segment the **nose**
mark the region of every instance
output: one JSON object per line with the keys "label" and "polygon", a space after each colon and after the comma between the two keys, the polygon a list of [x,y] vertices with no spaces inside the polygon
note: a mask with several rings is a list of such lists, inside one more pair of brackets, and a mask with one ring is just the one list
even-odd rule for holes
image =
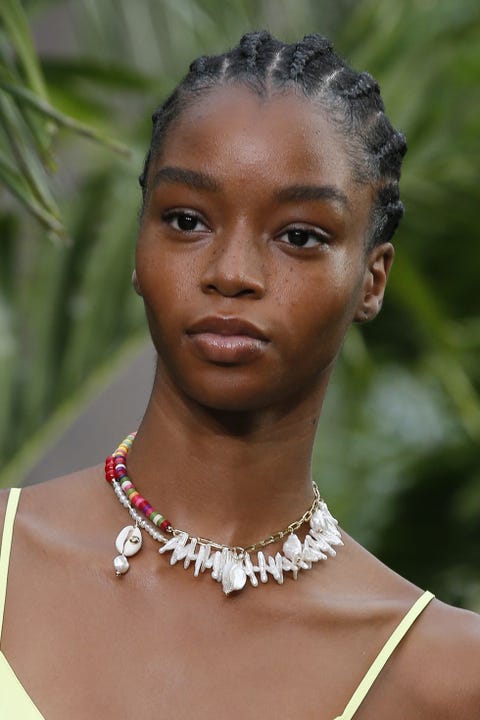
{"label": "nose", "polygon": [[223,233],[214,240],[211,246],[211,251],[201,280],[202,290],[206,293],[217,293],[226,297],[249,296],[253,298],[261,298],[265,293],[264,259],[261,252],[260,243],[254,238],[253,234],[244,227],[239,227],[234,230]]}

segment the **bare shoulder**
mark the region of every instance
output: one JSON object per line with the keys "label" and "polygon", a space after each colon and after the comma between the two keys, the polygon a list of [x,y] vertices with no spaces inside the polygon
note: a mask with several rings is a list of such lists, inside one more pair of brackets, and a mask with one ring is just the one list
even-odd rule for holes
{"label": "bare shoulder", "polygon": [[[397,717],[391,713],[392,704],[398,711],[398,717],[419,720],[480,720],[480,615],[448,605],[434,598],[421,613],[383,669],[381,678],[375,684],[370,694],[372,702],[377,700],[381,718],[383,710],[389,707],[389,717]],[[371,626],[377,612],[389,624],[389,628],[381,627],[380,633],[386,639],[421,595],[422,591],[384,565],[361,547],[348,541],[355,567],[362,569],[357,574],[354,596],[363,598],[362,606],[373,609],[367,617]],[[353,577],[353,569],[348,566],[342,576]]]}
{"label": "bare shoulder", "polygon": [[418,707],[428,708],[427,717],[434,717],[438,720],[472,720],[480,717],[480,616],[472,612],[452,607],[435,599],[419,618],[406,646],[403,665],[409,688],[414,688]]}
{"label": "bare shoulder", "polygon": [[[35,485],[29,486],[22,489],[17,512],[15,518],[15,533],[16,537],[26,532],[33,537],[47,531],[59,531],[63,525],[71,524],[75,517],[81,518],[88,513],[92,515],[90,498],[93,492],[97,495],[103,491],[102,472],[99,466],[82,470]],[[3,527],[6,509],[10,490],[1,489],[0,494],[0,533]]]}

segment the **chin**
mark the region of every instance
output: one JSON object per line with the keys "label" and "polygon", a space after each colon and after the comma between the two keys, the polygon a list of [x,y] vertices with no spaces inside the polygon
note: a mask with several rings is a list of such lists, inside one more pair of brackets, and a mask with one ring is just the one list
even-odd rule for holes
{"label": "chin", "polygon": [[203,387],[198,385],[194,388],[184,388],[183,391],[191,400],[209,410],[228,413],[246,413],[264,410],[272,404],[272,400],[271,395],[267,397],[265,391],[261,392],[258,388],[254,388],[230,381],[227,383],[219,383],[215,386],[210,385]]}

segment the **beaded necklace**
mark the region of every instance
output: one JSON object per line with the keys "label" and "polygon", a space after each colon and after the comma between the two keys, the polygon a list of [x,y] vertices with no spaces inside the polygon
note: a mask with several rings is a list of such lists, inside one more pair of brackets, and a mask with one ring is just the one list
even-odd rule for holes
{"label": "beaded necklace", "polygon": [[[134,441],[135,433],[131,433],[118,447],[113,454],[107,457],[105,465],[105,476],[122,505],[127,509],[135,524],[124,527],[117,536],[115,544],[118,553],[113,562],[117,576],[125,575],[129,568],[128,558],[136,554],[142,547],[142,529],[161,545],[159,554],[171,552],[170,562],[172,566],[182,559],[185,569],[194,563],[194,576],[209,570],[213,579],[221,582],[225,595],[241,590],[249,579],[252,586],[267,582],[270,574],[279,584],[283,584],[284,572],[292,572],[293,579],[297,579],[298,571],[310,569],[313,563],[336,555],[335,546],[343,545],[337,521],[330,513],[326,504],[319,494],[316,484],[312,483],[314,498],[312,504],[302,517],[289,524],[285,529],[272,534],[266,538],[248,546],[228,546],[203,537],[192,536],[186,531],[177,529],[137,491],[127,473],[127,455]],[[265,556],[263,550],[266,546],[280,541],[288,535],[283,545],[283,552]],[[302,543],[295,531],[308,522],[310,527]],[[250,554],[258,551],[256,561]]]}

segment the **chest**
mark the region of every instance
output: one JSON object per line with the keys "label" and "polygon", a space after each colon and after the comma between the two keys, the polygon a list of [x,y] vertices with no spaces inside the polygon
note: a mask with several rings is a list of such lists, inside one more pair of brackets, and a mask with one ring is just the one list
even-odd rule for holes
{"label": "chest", "polygon": [[[48,569],[31,567],[28,578],[18,573],[10,584],[6,652],[25,688],[47,720],[69,718],[73,720],[95,717],[125,719],[136,716],[201,720],[227,716],[231,720],[292,718],[334,720],[341,712],[380,646],[388,624],[329,612],[304,600],[300,583],[278,588],[262,587],[242,596],[225,598],[217,585],[208,576],[195,581],[180,568],[137,567],[139,572],[114,580],[101,559],[85,565],[80,573],[77,564],[56,564]],[[391,710],[396,683],[392,683],[386,701]],[[355,720],[372,716],[357,713]]]}

